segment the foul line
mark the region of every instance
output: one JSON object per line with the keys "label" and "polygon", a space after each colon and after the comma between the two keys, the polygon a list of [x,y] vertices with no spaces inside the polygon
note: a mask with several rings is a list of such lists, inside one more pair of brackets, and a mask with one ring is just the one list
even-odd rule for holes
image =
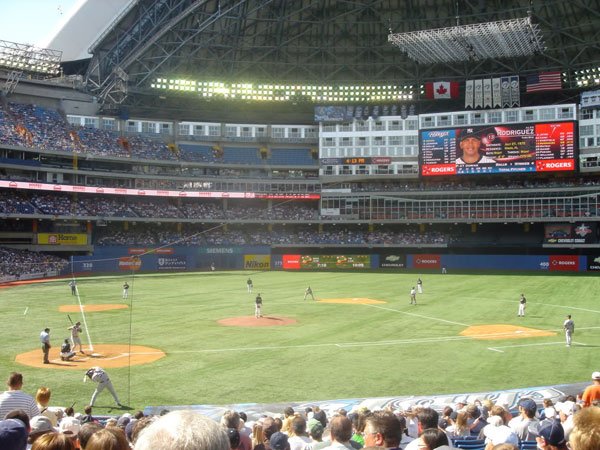
{"label": "foul line", "polygon": [[[488,350],[494,351],[502,353],[505,353],[505,351],[499,349],[508,348],[527,347],[540,346],[561,345],[565,345],[565,341],[561,341],[557,342],[538,343],[526,344],[512,345],[493,347],[488,347]],[[586,347],[589,345],[584,343],[576,342],[572,342],[573,346],[574,345]]]}
{"label": "foul line", "polygon": [[365,306],[382,309],[388,311],[390,311],[402,314],[421,318],[436,321],[438,321],[455,325],[458,325],[466,327],[470,326],[470,325],[462,323],[437,318],[408,312],[376,305],[370,304],[365,304]]}

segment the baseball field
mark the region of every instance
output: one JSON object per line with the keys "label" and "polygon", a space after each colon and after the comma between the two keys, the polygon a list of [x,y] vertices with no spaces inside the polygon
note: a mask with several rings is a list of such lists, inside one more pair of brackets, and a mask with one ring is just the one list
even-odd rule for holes
{"label": "baseball field", "polygon": [[[52,405],[69,405],[75,401],[78,411],[89,402],[94,385],[82,382],[86,368],[97,364],[108,371],[122,402],[135,410],[154,405],[182,405],[312,401],[331,399],[472,392],[549,385],[587,381],[591,372],[597,369],[600,338],[600,277],[579,275],[510,275],[337,272],[220,272],[77,278],[78,295],[72,295],[66,279],[0,288],[0,305],[4,322],[0,331],[0,377],[5,379],[11,370],[24,373],[26,391],[33,394],[40,385],[52,388]],[[61,361],[57,353],[61,343],[69,336],[70,320],[83,322],[84,355],[80,354],[71,362]],[[38,334],[49,326],[52,345],[51,364],[43,365]],[[562,326],[567,314],[572,314],[576,327],[573,346],[567,349]],[[106,391],[97,400],[96,413],[115,413],[114,402]],[[417,295],[417,305],[410,305],[409,293],[420,275],[424,292]],[[254,319],[254,297],[261,293],[264,318]],[[526,317],[517,317],[519,294],[527,296]],[[303,300],[305,287],[311,285],[316,299]],[[126,280],[130,286],[128,299],[122,299],[122,285]],[[253,279],[254,293],[247,293],[246,280]]]}

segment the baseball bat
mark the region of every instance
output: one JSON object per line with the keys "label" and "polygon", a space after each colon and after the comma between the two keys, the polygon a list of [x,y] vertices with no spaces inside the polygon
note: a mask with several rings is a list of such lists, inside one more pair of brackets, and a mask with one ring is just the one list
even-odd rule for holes
{"label": "baseball bat", "polygon": [[68,319],[73,326],[74,324],[74,323],[71,318],[70,315],[67,315]]}

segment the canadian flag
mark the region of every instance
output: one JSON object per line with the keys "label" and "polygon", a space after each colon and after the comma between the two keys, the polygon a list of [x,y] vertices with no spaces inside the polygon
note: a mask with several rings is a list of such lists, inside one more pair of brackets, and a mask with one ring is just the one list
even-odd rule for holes
{"label": "canadian flag", "polygon": [[429,82],[425,83],[425,94],[426,98],[433,99],[445,99],[458,98],[459,94],[459,82],[454,82],[440,81],[438,82]]}

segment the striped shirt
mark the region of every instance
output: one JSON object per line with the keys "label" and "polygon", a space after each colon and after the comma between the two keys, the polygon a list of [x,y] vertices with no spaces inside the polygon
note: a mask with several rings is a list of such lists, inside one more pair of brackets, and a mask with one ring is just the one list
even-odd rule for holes
{"label": "striped shirt", "polygon": [[40,414],[40,411],[34,399],[29,395],[19,390],[14,390],[10,391],[6,391],[0,395],[0,417],[5,417],[6,414],[14,410],[20,409],[26,412],[30,419],[35,416]]}

